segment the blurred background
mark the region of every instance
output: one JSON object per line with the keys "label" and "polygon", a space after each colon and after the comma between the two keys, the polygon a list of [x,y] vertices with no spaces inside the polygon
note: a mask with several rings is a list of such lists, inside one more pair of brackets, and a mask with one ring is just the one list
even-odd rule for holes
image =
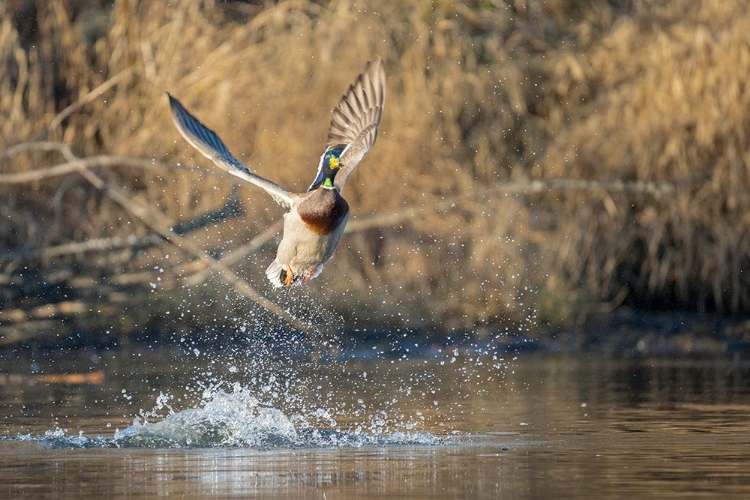
{"label": "blurred background", "polygon": [[[274,316],[239,294],[200,259],[169,244],[148,222],[157,220],[228,266],[259,293],[306,322],[339,329],[400,328],[437,332],[515,332],[533,338],[625,317],[677,333],[687,323],[712,325],[704,334],[750,341],[750,327],[741,321],[750,311],[750,113],[750,12],[745,1],[549,0],[338,2],[11,0],[0,3],[0,337],[4,345],[42,338],[105,343],[211,329],[265,328]],[[171,122],[165,91],[172,93],[224,139],[229,148],[253,170],[291,189],[305,191],[315,174],[333,108],[367,61],[379,56],[386,62],[388,96],[378,142],[348,182],[344,193],[352,208],[349,231],[319,279],[291,290],[273,291],[263,274],[274,253],[281,210],[262,190],[234,183],[180,138]],[[147,212],[140,216],[115,201],[107,186]],[[104,187],[79,171],[84,165]]]}

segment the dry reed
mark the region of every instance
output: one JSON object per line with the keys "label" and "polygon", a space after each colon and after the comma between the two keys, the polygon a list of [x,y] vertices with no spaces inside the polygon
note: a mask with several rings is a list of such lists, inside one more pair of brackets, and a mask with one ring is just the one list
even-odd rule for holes
{"label": "dry reed", "polygon": [[[290,188],[305,189],[314,173],[333,104],[367,60],[382,54],[388,71],[388,101],[378,143],[346,187],[355,218],[420,206],[409,219],[348,235],[321,277],[309,285],[345,315],[348,325],[373,322],[463,328],[541,320],[561,324],[624,302],[641,307],[743,313],[750,310],[748,272],[750,241],[747,136],[750,15],[740,2],[692,2],[606,1],[384,2],[374,9],[365,2],[314,2],[295,0],[262,6],[185,1],[171,3],[116,0],[110,10],[94,2],[52,0],[34,4],[35,22],[0,4],[0,105],[0,151],[36,138],[64,141],[80,156],[107,154],[136,156],[207,169],[106,169],[99,174],[178,221],[221,205],[232,184],[182,141],[172,127],[163,91],[169,90],[223,137],[234,153],[259,172]],[[117,236],[146,236],[147,228],[119,210],[79,178],[72,176],[2,187],[0,240],[9,251]],[[241,192],[247,215],[193,236],[195,242],[217,252],[232,251],[282,215],[265,194],[243,185]],[[510,182],[558,178],[600,181],[670,182],[678,189],[664,197],[638,191],[554,189],[533,195],[493,192],[491,188]],[[94,264],[106,275],[164,263],[162,254],[130,255],[121,250],[92,259],[83,254],[33,263],[4,259],[4,272],[32,264],[43,271]],[[24,172],[55,163],[53,153],[33,153],[0,163],[1,174]],[[273,248],[265,248],[238,269],[258,284]],[[34,23],[34,35],[23,36],[25,23]],[[303,295],[314,309],[321,302]],[[169,299],[185,301],[186,291]]]}

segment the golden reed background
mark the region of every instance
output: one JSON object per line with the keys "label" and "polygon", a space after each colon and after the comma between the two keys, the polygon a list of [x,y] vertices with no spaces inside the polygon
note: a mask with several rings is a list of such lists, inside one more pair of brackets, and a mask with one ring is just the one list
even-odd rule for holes
{"label": "golden reed background", "polygon": [[[345,188],[355,220],[380,215],[394,216],[348,235],[320,278],[303,290],[271,292],[262,274],[276,248],[269,244],[233,268],[274,300],[304,316],[316,317],[329,309],[342,314],[347,326],[374,322],[450,328],[503,327],[513,323],[538,322],[564,325],[623,303],[636,307],[732,313],[750,312],[750,114],[750,3],[742,1],[549,0],[377,2],[269,2],[257,4],[184,1],[160,2],[14,1],[0,4],[0,153],[21,142],[41,139],[66,142],[78,156],[125,155],[183,165],[182,169],[113,167],[93,169],[112,185],[127,188],[134,200],[154,206],[178,222],[223,205],[232,183],[179,138],[171,123],[164,91],[170,91],[220,134],[231,149],[253,169],[286,186],[304,190],[313,178],[333,106],[367,60],[382,55],[389,75],[387,104],[378,142]],[[74,173],[28,183],[0,185],[0,266],[10,284],[20,272],[49,278],[68,269],[80,276],[136,275],[161,266],[165,282],[188,273],[189,260],[168,247],[71,253],[47,258],[30,250],[116,235],[146,236],[148,229]],[[157,287],[123,299],[114,316],[122,330],[160,324],[171,308],[170,327],[215,325],[252,306],[231,299],[220,281],[210,280],[196,286]],[[218,254],[240,246],[281,217],[281,210],[261,191],[242,185],[240,193],[247,214],[188,236]],[[58,153],[33,152],[0,162],[0,175],[37,169],[60,162]],[[583,179],[602,183],[524,192],[503,190],[505,186],[550,179]],[[674,189],[664,192],[611,189],[612,181],[664,183]],[[86,102],[61,122],[52,123],[61,109],[82,99]],[[5,288],[15,307],[25,304]],[[103,93],[88,94],[104,83]]]}

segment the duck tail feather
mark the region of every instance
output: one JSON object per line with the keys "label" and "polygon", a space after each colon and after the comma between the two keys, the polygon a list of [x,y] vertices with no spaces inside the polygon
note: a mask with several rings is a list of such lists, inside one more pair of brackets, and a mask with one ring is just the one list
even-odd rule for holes
{"label": "duck tail feather", "polygon": [[275,288],[279,288],[283,286],[286,275],[286,271],[283,267],[279,262],[274,260],[268,267],[266,270],[266,275],[271,283]]}

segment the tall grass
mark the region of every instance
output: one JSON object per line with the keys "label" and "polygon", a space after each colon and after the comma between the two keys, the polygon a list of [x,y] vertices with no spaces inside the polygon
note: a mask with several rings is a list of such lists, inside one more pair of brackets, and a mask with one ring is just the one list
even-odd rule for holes
{"label": "tall grass", "polygon": [[[101,175],[178,220],[220,206],[232,185],[180,139],[171,124],[164,91],[174,93],[255,170],[288,187],[304,191],[314,174],[333,105],[367,60],[382,54],[388,73],[388,100],[378,142],[348,184],[345,193],[356,217],[417,208],[415,216],[395,226],[379,227],[348,235],[321,277],[310,285],[327,306],[341,311],[351,323],[374,321],[465,328],[537,319],[563,325],[593,311],[625,303],[641,307],[741,313],[750,311],[748,268],[750,237],[748,160],[749,45],[750,17],[741,2],[568,1],[421,2],[311,2],[302,0],[254,5],[185,1],[167,3],[116,0],[110,9],[97,2],[51,0],[33,4],[34,20],[5,3],[0,9],[0,107],[0,152],[17,143],[42,137],[69,143],[79,156],[105,153],[149,157],[204,170],[102,170]],[[110,235],[145,234],[146,230],[74,175],[25,185],[0,186],[0,242],[10,251]],[[674,182],[679,188],[669,196],[619,192],[554,190],[534,195],[509,195],[492,189],[513,181],[556,178]],[[282,214],[263,193],[243,185],[241,193],[248,215],[192,237],[218,251],[241,245]],[[5,272],[22,265],[45,270],[96,265],[104,275],[163,262],[163,254],[134,255],[123,252],[118,257],[74,255],[52,262],[4,259]],[[33,169],[56,161],[52,155],[37,153],[0,164],[3,173]],[[266,248],[240,268],[251,281],[265,287],[262,272],[274,249]],[[82,98],[86,103],[55,128],[48,127],[58,112]],[[114,78],[118,80],[97,97],[89,92]],[[183,300],[189,291],[173,291],[172,300]]]}

